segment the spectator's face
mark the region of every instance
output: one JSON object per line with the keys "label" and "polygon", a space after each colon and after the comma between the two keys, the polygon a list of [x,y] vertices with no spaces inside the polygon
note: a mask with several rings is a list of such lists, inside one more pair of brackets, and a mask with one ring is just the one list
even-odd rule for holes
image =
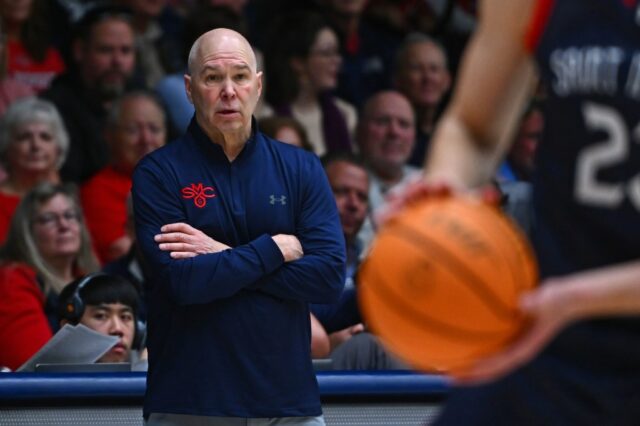
{"label": "spectator's face", "polygon": [[434,108],[438,106],[450,86],[450,75],[446,66],[446,58],[438,46],[430,42],[414,43],[407,49],[404,64],[397,77],[398,90],[408,97],[412,104],[422,108]]}
{"label": "spectator's face", "polygon": [[80,44],[76,51],[76,59],[80,65],[85,85],[96,89],[107,98],[113,98],[121,94],[124,90],[127,82],[132,76],[135,65],[134,34],[130,25],[121,19],[110,18],[100,22],[94,26],[90,39]]}
{"label": "spectator's face", "polygon": [[111,363],[126,362],[130,361],[130,354],[135,332],[135,319],[133,311],[131,307],[118,303],[106,303],[98,305],[87,305],[83,313],[80,323],[104,335],[117,336],[119,340],[114,347],[109,350],[98,362],[103,363]]}
{"label": "spectator's face", "polygon": [[191,76],[185,76],[185,83],[188,96],[195,108],[198,122],[211,137],[210,132],[248,134],[251,128],[251,119],[262,89],[261,73],[256,73],[255,57],[245,39],[238,34],[229,30],[214,30],[203,37],[191,70]]}
{"label": "spectator's face", "polygon": [[37,248],[44,259],[51,264],[55,264],[74,257],[78,254],[81,245],[80,226],[80,217],[71,200],[66,196],[62,194],[56,194],[51,199],[44,203],[37,209],[37,213],[33,219],[33,230],[34,238]]}
{"label": "spectator's face", "polygon": [[358,141],[363,155],[371,165],[376,172],[387,170],[397,170],[405,165],[411,154],[415,141],[415,132],[414,113],[407,99],[398,93],[386,92],[376,96],[365,108],[358,136]]}
{"label": "spectator's face", "polygon": [[57,170],[57,166],[60,154],[60,146],[56,143],[54,133],[49,124],[42,122],[35,121],[17,125],[11,135],[11,141],[6,154],[9,172],[17,177],[31,177],[36,174],[39,175],[46,175]]}
{"label": "spectator's face", "polygon": [[327,166],[326,173],[335,198],[341,221],[342,228],[347,242],[353,241],[361,227],[367,215],[369,183],[367,171],[360,167],[345,161],[335,161]]}
{"label": "spectator's face", "polygon": [[337,77],[342,61],[339,51],[338,39],[334,31],[328,28],[324,28],[319,32],[306,60],[301,75],[302,80],[307,79],[313,91],[318,92],[334,89],[337,85]]}
{"label": "spectator's face", "polygon": [[115,128],[107,130],[107,138],[112,147],[112,163],[118,168],[131,172],[140,159],[145,155],[162,146],[166,143],[166,132],[163,113],[154,102],[141,96],[126,99],[121,106],[119,121]]}
{"label": "spectator's face", "polygon": [[6,22],[15,23],[23,23],[30,17],[33,1],[34,0],[0,0],[0,15]]}

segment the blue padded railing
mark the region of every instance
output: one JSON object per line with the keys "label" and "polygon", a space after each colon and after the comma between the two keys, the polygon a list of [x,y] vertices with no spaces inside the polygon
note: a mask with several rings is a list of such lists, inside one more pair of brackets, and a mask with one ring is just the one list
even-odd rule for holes
{"label": "blue padded railing", "polygon": [[[145,373],[132,372],[129,373],[0,373],[0,405],[7,402],[28,401],[34,402],[45,399],[72,399],[77,398],[97,400],[104,399],[129,399],[140,402],[145,392]],[[377,397],[391,398],[398,397],[422,397],[435,400],[443,398],[449,390],[449,381],[446,377],[435,375],[426,375],[402,371],[351,372],[347,371],[318,371],[317,377],[322,398]]]}
{"label": "blue padded railing", "polygon": [[346,371],[327,371],[316,373],[322,397],[364,396],[380,396],[384,397],[405,396],[421,396],[437,398],[445,396],[449,388],[449,381],[445,376],[419,374],[406,371],[370,371],[366,372]]}

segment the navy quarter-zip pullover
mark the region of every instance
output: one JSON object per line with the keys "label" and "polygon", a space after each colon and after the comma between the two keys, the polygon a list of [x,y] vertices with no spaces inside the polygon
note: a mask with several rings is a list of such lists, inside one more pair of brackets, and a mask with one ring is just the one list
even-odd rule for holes
{"label": "navy quarter-zip pullover", "polygon": [[[309,303],[330,303],[337,300],[342,290],[345,272],[345,244],[333,195],[317,156],[303,150],[271,139],[257,131],[254,119],[252,135],[237,158],[230,163],[221,148],[207,137],[194,119],[184,137],[144,157],[133,175],[133,197],[137,238],[151,278],[147,285],[149,366],[144,407],[145,419],[151,412],[217,416],[259,417],[317,416],[321,414],[319,395],[310,355]],[[164,224],[185,222],[232,248],[219,253],[200,255],[187,259],[174,259],[159,249],[154,237]],[[295,235],[302,245],[304,257],[287,263],[271,237],[277,234]]]}

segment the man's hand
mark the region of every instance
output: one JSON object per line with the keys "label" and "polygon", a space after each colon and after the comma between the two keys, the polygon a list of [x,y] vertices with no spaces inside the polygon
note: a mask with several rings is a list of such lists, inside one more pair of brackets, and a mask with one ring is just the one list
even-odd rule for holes
{"label": "man's hand", "polygon": [[331,351],[337,347],[355,335],[365,331],[364,324],[360,323],[348,327],[344,329],[334,332],[329,335],[329,339],[331,344]]}
{"label": "man's hand", "polygon": [[154,239],[158,244],[161,250],[170,252],[170,256],[175,259],[180,259],[194,257],[201,254],[216,253],[232,248],[213,239],[202,232],[185,223],[173,223],[165,225],[161,228],[161,234],[155,235]]}
{"label": "man's hand", "polygon": [[291,235],[283,234],[279,234],[272,237],[273,241],[275,242],[282,253],[285,261],[286,262],[297,260],[303,257],[304,253],[301,245],[299,241],[296,236]]}

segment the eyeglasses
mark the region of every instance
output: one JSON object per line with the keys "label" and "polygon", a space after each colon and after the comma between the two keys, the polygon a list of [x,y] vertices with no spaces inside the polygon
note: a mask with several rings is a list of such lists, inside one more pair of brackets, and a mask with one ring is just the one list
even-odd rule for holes
{"label": "eyeglasses", "polygon": [[34,222],[44,227],[52,227],[59,223],[64,219],[65,222],[72,223],[79,223],[80,219],[80,215],[76,211],[72,210],[68,210],[61,213],[56,213],[52,212],[44,213],[35,217]]}

